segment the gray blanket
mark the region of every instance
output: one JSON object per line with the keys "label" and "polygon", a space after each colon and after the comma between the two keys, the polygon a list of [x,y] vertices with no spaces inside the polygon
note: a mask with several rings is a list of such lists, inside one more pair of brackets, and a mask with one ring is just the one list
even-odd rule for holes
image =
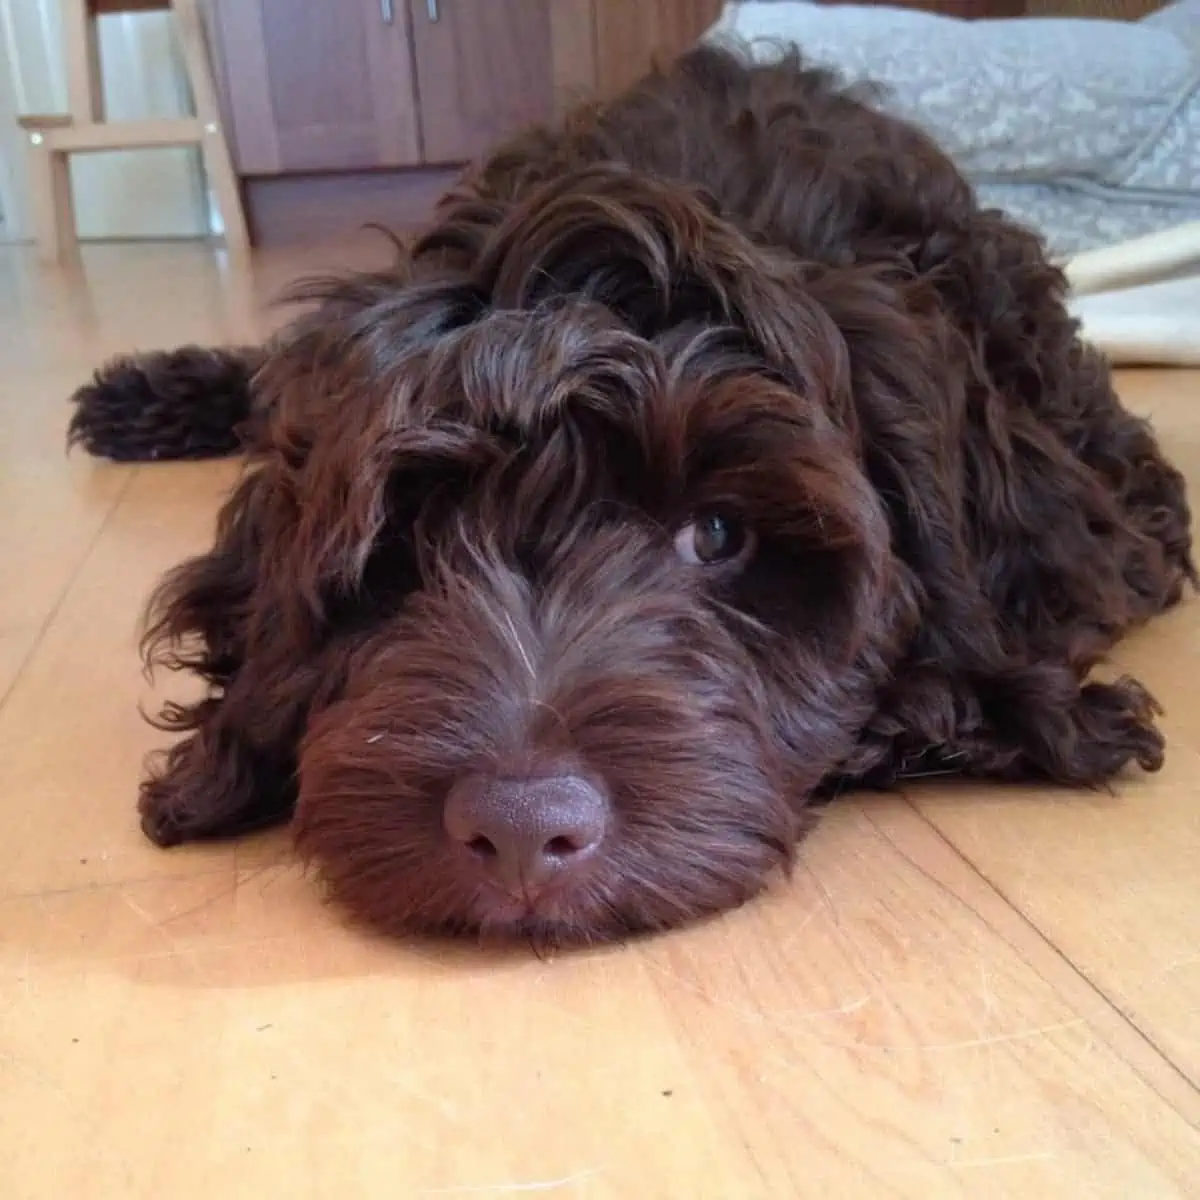
{"label": "gray blanket", "polygon": [[1033,18],[975,21],[877,5],[820,6],[800,0],[752,0],[729,4],[708,38],[749,40],[760,58],[778,54],[780,44],[798,46],[809,60],[834,68],[847,82],[879,84],[881,105],[923,127],[942,145],[974,183],[984,203],[1002,208],[1041,231],[1056,254],[1065,256],[1200,218],[1200,0],[1183,0],[1137,23],[1098,20]]}

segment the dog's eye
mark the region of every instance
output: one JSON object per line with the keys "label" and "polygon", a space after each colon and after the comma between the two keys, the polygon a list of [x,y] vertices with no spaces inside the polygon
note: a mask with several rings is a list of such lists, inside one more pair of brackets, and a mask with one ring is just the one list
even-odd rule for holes
{"label": "dog's eye", "polygon": [[676,551],[684,561],[695,564],[704,565],[726,562],[739,557],[749,550],[751,539],[749,532],[743,523],[728,515],[717,512],[709,512],[700,515],[681,529],[674,540]]}

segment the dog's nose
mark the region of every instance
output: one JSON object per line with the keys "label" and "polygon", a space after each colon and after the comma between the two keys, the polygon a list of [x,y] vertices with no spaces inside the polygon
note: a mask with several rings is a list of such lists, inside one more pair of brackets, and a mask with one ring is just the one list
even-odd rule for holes
{"label": "dog's nose", "polygon": [[444,827],[451,838],[463,845],[488,874],[516,895],[536,891],[554,879],[581,866],[594,854],[604,839],[609,823],[609,802],[595,786],[574,774],[544,778],[467,780],[455,787],[446,801],[443,814]]}

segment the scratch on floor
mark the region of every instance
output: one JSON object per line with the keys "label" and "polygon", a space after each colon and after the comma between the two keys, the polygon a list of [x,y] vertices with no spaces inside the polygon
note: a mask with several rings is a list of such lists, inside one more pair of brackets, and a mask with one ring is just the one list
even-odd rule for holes
{"label": "scratch on floor", "polygon": [[117,887],[117,894],[123,903],[148,926],[161,932],[163,924],[154,915],[130,897],[124,887]]}
{"label": "scratch on floor", "polygon": [[211,956],[229,951],[243,951],[296,940],[297,934],[280,934],[222,942],[204,942],[187,949],[177,943],[171,943],[168,949],[113,954],[105,957],[104,961],[114,964],[133,964],[177,958],[182,954]]}
{"label": "scratch on floor", "polygon": [[865,1007],[872,1002],[873,996],[868,993],[831,1008],[807,1010],[795,1009],[772,1012],[765,1009],[750,1009],[714,994],[695,981],[688,979],[665,964],[647,959],[643,962],[646,969],[656,973],[715,1007],[736,1016],[746,1024],[761,1025],[783,1032],[799,1032],[807,1023],[849,1015]]}
{"label": "scratch on floor", "polygon": [[165,927],[165,922],[157,918],[128,895],[124,887],[118,887],[115,892],[124,904],[134,913],[159,937],[166,947],[164,958],[184,964],[194,975],[198,972],[189,947],[186,946]]}
{"label": "scratch on floor", "polygon": [[575,1186],[598,1175],[599,1171],[593,1168],[560,1178],[540,1181],[455,1186],[422,1190],[419,1194],[423,1196],[489,1195],[499,1195],[553,1191]]}
{"label": "scratch on floor", "polygon": [[1163,967],[1160,974],[1164,978],[1176,972],[1193,966],[1200,965],[1200,953],[1192,953],[1172,960]]}
{"label": "scratch on floor", "polygon": [[1055,1155],[1048,1151],[1003,1156],[947,1161],[946,1165],[952,1169],[968,1169],[1034,1162],[1048,1161],[1054,1159]]}
{"label": "scratch on floor", "polygon": [[925,1044],[920,1044],[917,1048],[923,1051],[946,1051],[982,1047],[1038,1038],[1049,1034],[1082,1026],[1088,1023],[1084,1016],[1042,1026],[1016,1030],[952,1042]]}
{"label": "scratch on floor", "polygon": [[978,964],[980,974],[981,992],[981,1003],[982,1013],[985,1018],[991,1018],[1000,1010],[1001,1006],[992,985],[992,977],[986,962],[981,958]]}
{"label": "scratch on floor", "polygon": [[[1022,1029],[974,1038],[938,1043],[881,1042],[861,1040],[842,1041],[828,1036],[822,1036],[821,1041],[824,1046],[852,1051],[914,1051],[922,1053],[953,1051],[999,1045],[1037,1038],[1059,1031],[1089,1025],[1088,1018],[1080,1017],[1069,1020],[1035,1028]],[[775,1020],[770,1023],[777,1028],[791,1030],[798,1028],[795,1024]],[[855,1006],[833,1012],[854,1011]]]}
{"label": "scratch on floor", "polygon": [[818,915],[826,911],[826,903],[818,898],[808,909],[798,923],[789,932],[787,936],[780,944],[777,953],[782,960],[806,932]]}

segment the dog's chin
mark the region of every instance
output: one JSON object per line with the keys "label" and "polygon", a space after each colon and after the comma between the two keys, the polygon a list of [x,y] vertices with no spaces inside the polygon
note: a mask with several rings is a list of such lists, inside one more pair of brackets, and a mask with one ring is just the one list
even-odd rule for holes
{"label": "dog's chin", "polygon": [[[562,887],[531,895],[516,896],[490,888],[475,896],[468,910],[467,932],[485,943],[529,944],[538,949],[567,949],[618,942],[649,931],[595,903],[582,888]],[[446,933],[462,932],[464,924],[452,922]]]}
{"label": "dog's chin", "polygon": [[674,928],[685,927],[734,909],[757,896],[766,886],[765,878],[736,895],[725,896],[721,901],[688,905],[686,917],[677,912],[668,920],[637,904],[611,907],[571,893],[528,899],[508,896],[486,899],[476,896],[460,913],[432,923],[424,918],[407,919],[401,913],[380,924],[347,904],[351,917],[365,918],[366,928],[393,936],[476,940],[483,945],[498,947],[530,946],[536,951],[569,951],[615,945],[653,936]]}
{"label": "dog's chin", "polygon": [[339,871],[335,880],[317,859],[317,869],[329,885],[331,897],[353,922],[371,931],[394,937],[474,939],[487,944],[530,944],[539,949],[569,950],[623,942],[660,933],[739,907],[760,893],[785,864],[763,862],[762,872],[706,893],[669,893],[659,889],[604,894],[598,887],[575,883],[549,888],[535,894],[514,894],[490,885],[472,885],[464,881],[460,892],[440,880],[440,904],[431,905],[429,887],[419,901],[402,879],[369,895]]}
{"label": "dog's chin", "polygon": [[489,881],[462,881],[462,901],[455,906],[457,913],[446,922],[443,933],[466,932],[487,941],[523,941],[557,947],[613,941],[637,932],[628,921],[623,921],[599,899],[594,883],[587,879],[557,880],[538,888],[526,887],[511,889]]}
{"label": "dog's chin", "polygon": [[436,836],[395,841],[395,829],[370,831],[359,821],[348,822],[346,812],[337,805],[300,805],[295,828],[297,848],[324,883],[329,898],[355,925],[391,937],[463,938],[489,943],[532,944],[535,948],[561,950],[623,942],[687,925],[746,903],[789,869],[792,848],[781,837],[748,835],[713,846],[672,839],[669,844],[617,845],[593,868],[570,874],[537,888],[511,888],[467,870]]}

